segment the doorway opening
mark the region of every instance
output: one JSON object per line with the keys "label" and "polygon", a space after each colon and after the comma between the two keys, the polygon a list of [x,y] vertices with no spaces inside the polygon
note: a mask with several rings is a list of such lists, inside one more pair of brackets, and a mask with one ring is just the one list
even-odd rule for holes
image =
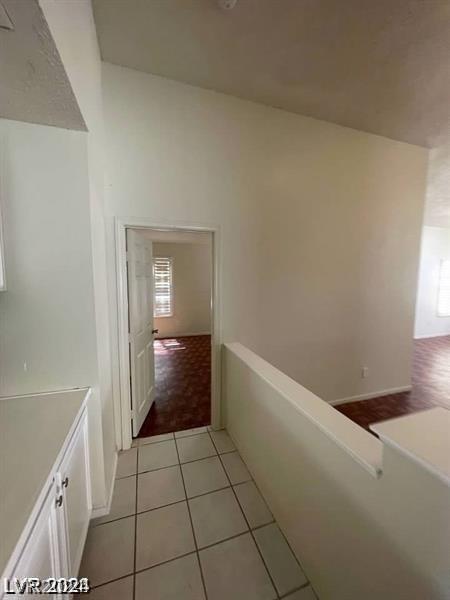
{"label": "doorway opening", "polygon": [[220,426],[218,371],[219,367],[218,348],[218,327],[216,315],[218,279],[217,249],[217,229],[185,228],[168,229],[120,221],[117,225],[117,266],[118,284],[120,399],[121,445],[123,449],[130,447],[133,438],[140,438],[212,425],[216,428]]}

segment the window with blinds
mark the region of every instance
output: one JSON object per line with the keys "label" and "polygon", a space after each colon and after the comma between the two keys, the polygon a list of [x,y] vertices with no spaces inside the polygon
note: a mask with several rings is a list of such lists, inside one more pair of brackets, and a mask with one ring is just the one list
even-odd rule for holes
{"label": "window with blinds", "polygon": [[450,316],[450,260],[441,260],[441,265],[439,282],[438,303],[437,312],[438,316],[446,317]]}
{"label": "window with blinds", "polygon": [[173,285],[172,262],[172,258],[164,257],[154,257],[153,262],[154,290],[154,318],[165,317],[169,317],[173,315]]}

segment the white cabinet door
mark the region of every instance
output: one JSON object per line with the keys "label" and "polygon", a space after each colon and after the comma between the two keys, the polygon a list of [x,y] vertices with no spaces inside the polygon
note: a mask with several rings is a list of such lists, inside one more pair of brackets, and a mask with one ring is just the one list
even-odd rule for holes
{"label": "white cabinet door", "polygon": [[[37,578],[42,581],[52,578],[58,578],[66,575],[65,554],[65,546],[64,515],[61,501],[62,497],[58,492],[56,480],[50,488],[23,552],[14,571],[13,578],[9,583],[11,590],[18,584],[14,582],[17,577],[19,583],[25,578]],[[17,595],[23,598],[36,597],[35,593],[30,592],[25,594],[12,594],[12,598]],[[58,598],[62,596],[54,594],[41,594],[41,598]]]}
{"label": "white cabinet door", "polygon": [[68,555],[68,568],[70,577],[76,577],[78,573],[92,509],[90,479],[87,416],[85,412],[75,432],[59,469],[62,484],[64,509],[66,517],[66,531]]}

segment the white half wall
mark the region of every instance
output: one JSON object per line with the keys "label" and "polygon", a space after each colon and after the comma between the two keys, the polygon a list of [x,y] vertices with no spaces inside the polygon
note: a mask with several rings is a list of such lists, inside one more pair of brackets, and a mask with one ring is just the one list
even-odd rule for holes
{"label": "white half wall", "polygon": [[[321,600],[448,600],[450,587],[450,487],[446,430],[424,417],[424,423],[417,422],[406,447],[380,441],[240,344],[228,344],[224,352],[224,405],[227,428],[276,518]],[[415,458],[423,445],[424,429],[432,432],[431,455],[440,460],[433,465]],[[420,419],[420,415],[412,415],[403,419]],[[443,470],[434,470],[438,464]]]}
{"label": "white half wall", "polygon": [[425,226],[422,233],[422,239],[416,308],[415,338],[433,337],[443,335],[450,335],[450,317],[437,316],[437,310],[441,261],[445,259],[450,260],[450,228]]}
{"label": "white half wall", "polygon": [[[140,217],[159,224],[214,224],[220,226],[221,301],[220,314],[224,341],[239,340],[328,401],[410,385],[416,283],[428,153],[425,149],[308,118],[110,64],[103,64],[103,91],[106,131],[106,178],[112,310],[111,332],[115,336],[114,216]],[[369,378],[361,379],[361,366],[369,367]],[[116,361],[117,345],[113,340],[113,356]]]}
{"label": "white half wall", "polygon": [[153,243],[153,257],[171,257],[173,274],[173,316],[154,319],[155,328],[160,329],[157,338],[211,333],[211,291],[212,251],[211,244],[179,243]]}

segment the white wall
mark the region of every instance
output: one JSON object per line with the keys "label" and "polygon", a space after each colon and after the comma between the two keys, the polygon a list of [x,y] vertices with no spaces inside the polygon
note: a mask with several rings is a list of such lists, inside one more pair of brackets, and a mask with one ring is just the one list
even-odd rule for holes
{"label": "white wall", "polygon": [[211,266],[212,250],[210,244],[190,243],[153,243],[153,257],[171,257],[173,274],[173,316],[154,319],[155,327],[159,329],[158,338],[196,334],[198,335],[211,333]]}
{"label": "white wall", "polygon": [[117,436],[120,423],[114,424],[110,336],[109,325],[104,210],[104,132],[101,84],[101,62],[91,4],[90,0],[78,0],[74,2],[61,2],[57,0],[38,0],[48,24],[88,129],[87,139],[88,149],[89,201],[91,224],[95,310],[95,327],[98,351],[98,387],[95,391],[99,395],[101,407],[101,422],[102,432],[97,430],[97,441],[103,445],[104,475],[106,493],[110,492],[113,483]]}
{"label": "white wall", "polygon": [[444,258],[450,260],[450,228],[425,226],[423,229],[420,264],[419,270],[418,291],[416,307],[415,338],[450,335],[450,317],[443,317],[437,316],[437,308],[441,262]]}
{"label": "white wall", "polygon": [[1,192],[3,205],[7,291],[0,293],[0,395],[14,395],[89,386],[97,382],[95,324],[88,188],[86,135],[82,133],[49,127],[1,120],[0,143],[2,155]]}
{"label": "white wall", "polygon": [[[415,461],[416,448],[408,441],[410,452],[404,452],[380,441],[299,385],[238,344],[231,344],[225,350],[224,404],[227,428],[321,600],[448,600],[450,587],[450,485]],[[433,455],[440,460],[444,470],[445,456],[436,454],[440,445],[436,444]],[[381,471],[377,478],[370,468]]]}
{"label": "white wall", "polygon": [[[414,317],[415,291],[426,170],[427,150],[219,94],[105,63],[103,70],[107,171],[107,212],[109,216],[109,254],[114,255],[112,217],[118,215],[140,217],[158,223],[216,224],[220,226],[221,322],[224,340],[239,340],[328,400],[409,385]],[[360,379],[361,365],[369,366],[370,378]],[[110,296],[114,300],[114,284]]]}
{"label": "white wall", "polygon": [[449,133],[447,133],[447,138],[446,142],[435,148],[430,151],[430,156],[427,181],[426,202],[426,207],[424,219],[424,224],[427,226],[450,228],[450,146]]}

